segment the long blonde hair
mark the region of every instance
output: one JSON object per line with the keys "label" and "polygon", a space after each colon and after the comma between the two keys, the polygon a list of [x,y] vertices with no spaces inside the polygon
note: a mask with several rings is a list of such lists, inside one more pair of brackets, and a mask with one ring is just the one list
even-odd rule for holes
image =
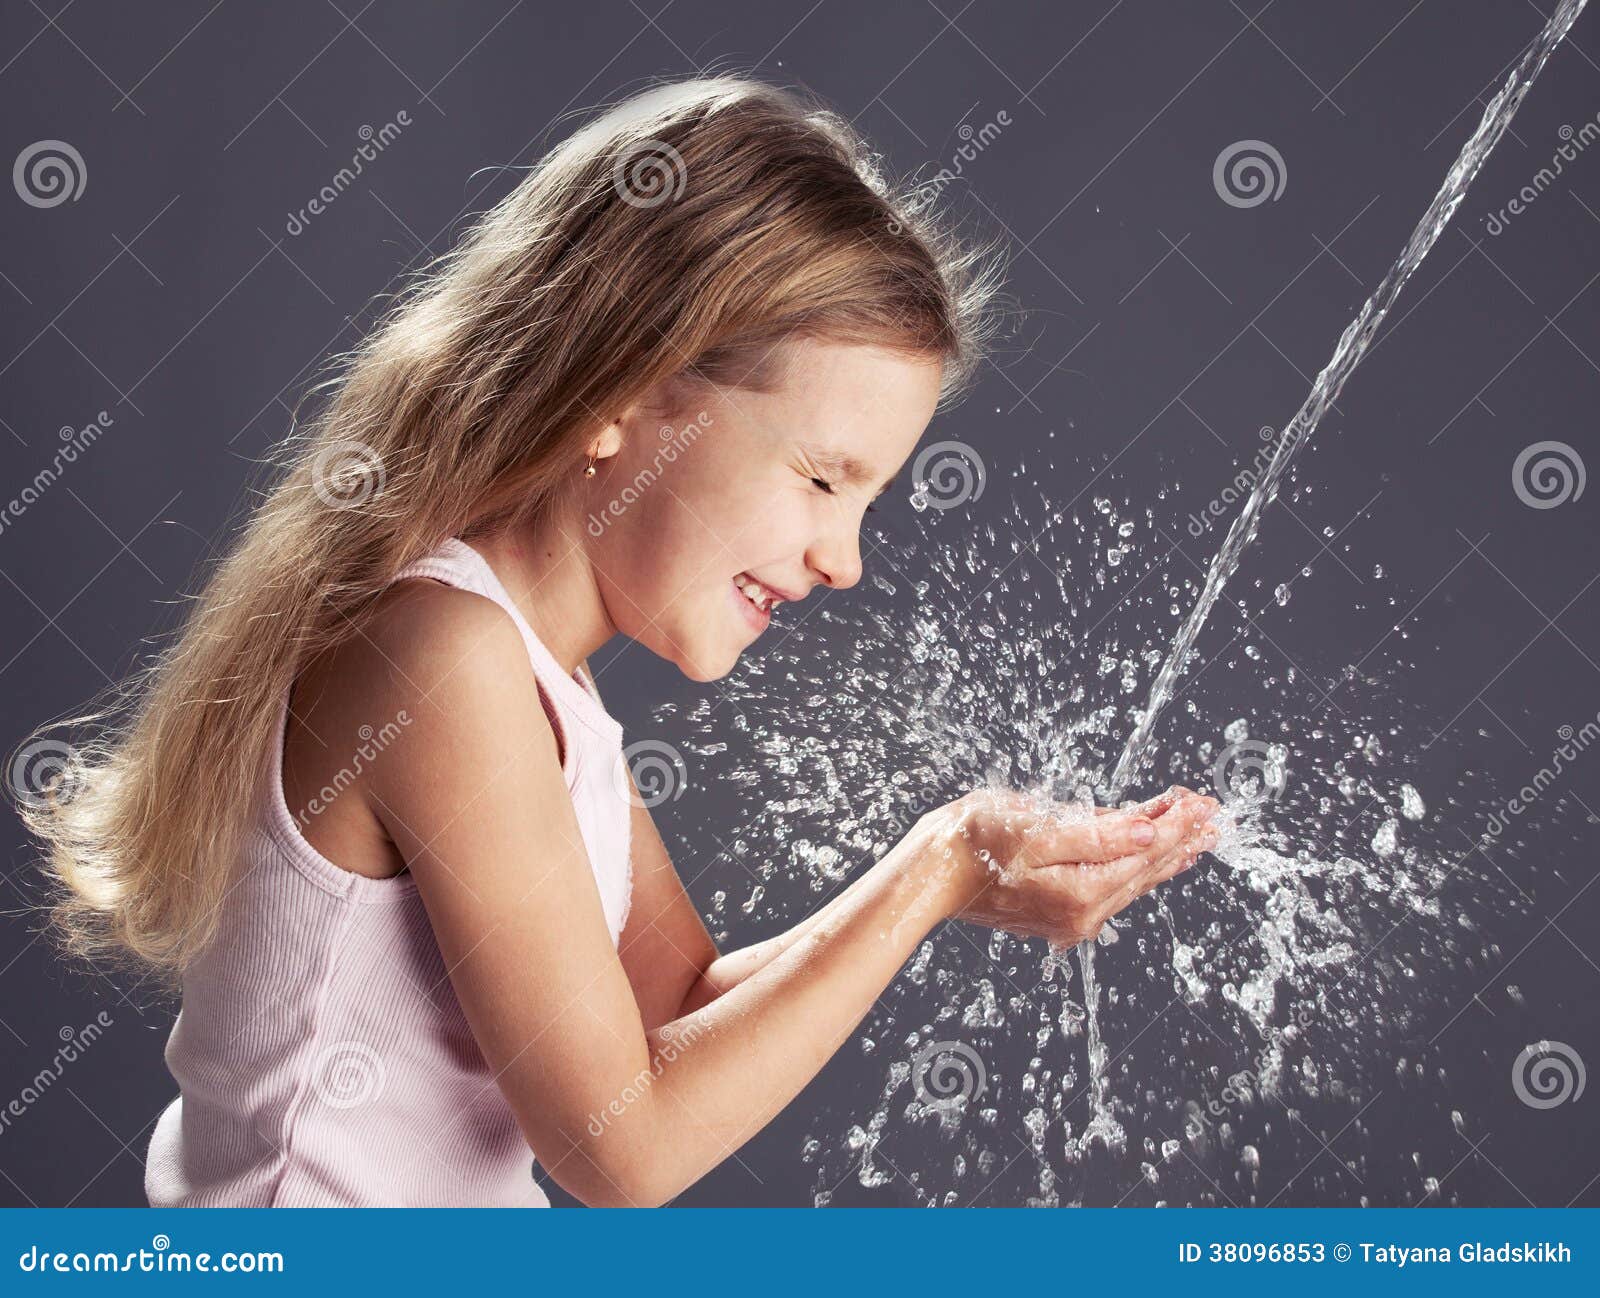
{"label": "long blonde hair", "polygon": [[283,443],[262,498],[167,647],[96,712],[59,723],[73,730],[70,745],[38,732],[10,764],[25,822],[45,846],[53,918],[69,952],[88,958],[127,956],[162,976],[176,976],[211,938],[262,775],[286,691],[309,660],[355,633],[394,574],[447,538],[534,520],[576,472],[597,425],[665,379],[760,386],[763,355],[790,336],[873,344],[944,360],[943,401],[967,383],[991,329],[999,260],[993,249],[959,240],[913,189],[887,185],[863,143],[842,119],[795,93],[742,77],[720,76],[659,86],[602,112],[548,154],[446,254],[415,274],[361,345],[335,360],[321,414]]}

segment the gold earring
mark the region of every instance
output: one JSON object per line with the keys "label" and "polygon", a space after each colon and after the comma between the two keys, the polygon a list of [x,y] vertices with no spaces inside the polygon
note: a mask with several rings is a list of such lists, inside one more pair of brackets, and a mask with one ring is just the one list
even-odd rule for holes
{"label": "gold earring", "polygon": [[591,455],[583,472],[583,476],[587,479],[592,478],[596,475],[595,455]]}

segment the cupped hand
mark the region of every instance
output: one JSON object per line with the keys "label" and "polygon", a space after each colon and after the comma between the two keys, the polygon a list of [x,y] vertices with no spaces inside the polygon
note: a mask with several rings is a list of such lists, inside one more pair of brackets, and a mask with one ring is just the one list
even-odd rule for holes
{"label": "cupped hand", "polygon": [[1042,936],[1059,945],[1094,937],[1108,918],[1137,898],[1193,864],[1199,854],[1217,845],[1217,830],[1209,822],[1220,806],[1216,800],[1175,786],[1154,799],[1121,809],[1099,808],[1091,817],[1076,806],[1039,800],[1020,793],[986,790],[974,792],[942,809],[941,838],[967,882],[966,895],[956,902],[955,917],[1024,936]]}

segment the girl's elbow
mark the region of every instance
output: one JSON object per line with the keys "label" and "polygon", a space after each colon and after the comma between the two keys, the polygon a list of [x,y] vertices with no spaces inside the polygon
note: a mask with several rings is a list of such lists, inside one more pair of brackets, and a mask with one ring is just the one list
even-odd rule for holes
{"label": "girl's elbow", "polygon": [[669,1137],[648,1133],[643,1129],[654,1124],[631,1120],[625,1129],[621,1124],[601,1128],[597,1135],[592,1124],[566,1155],[547,1165],[549,1173],[563,1189],[588,1207],[659,1207],[671,1201],[700,1174],[681,1167]]}
{"label": "girl's elbow", "polygon": [[590,1157],[582,1168],[574,1166],[584,1155],[576,1155],[558,1171],[552,1169],[551,1174],[565,1190],[588,1208],[645,1208],[660,1207],[671,1201],[688,1184],[688,1179],[664,1174],[648,1160],[641,1163],[623,1163],[616,1159],[598,1160]]}
{"label": "girl's elbow", "polygon": [[645,1179],[635,1179],[625,1186],[609,1180],[591,1185],[585,1193],[573,1195],[585,1206],[592,1208],[654,1208],[663,1206],[676,1196],[671,1192],[665,1192],[654,1186]]}

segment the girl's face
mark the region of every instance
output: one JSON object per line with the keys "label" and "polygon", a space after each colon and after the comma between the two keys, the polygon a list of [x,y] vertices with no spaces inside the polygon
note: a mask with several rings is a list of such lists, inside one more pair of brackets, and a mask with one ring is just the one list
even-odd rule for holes
{"label": "girl's face", "polygon": [[581,538],[612,625],[699,681],[721,678],[769,625],[773,603],[799,601],[820,585],[849,588],[862,575],[859,536],[864,514],[908,457],[932,416],[938,395],[942,366],[872,347],[803,340],[785,346],[789,361],[781,386],[769,393],[721,389],[667,424],[640,406],[619,420],[620,445],[585,483]]}

